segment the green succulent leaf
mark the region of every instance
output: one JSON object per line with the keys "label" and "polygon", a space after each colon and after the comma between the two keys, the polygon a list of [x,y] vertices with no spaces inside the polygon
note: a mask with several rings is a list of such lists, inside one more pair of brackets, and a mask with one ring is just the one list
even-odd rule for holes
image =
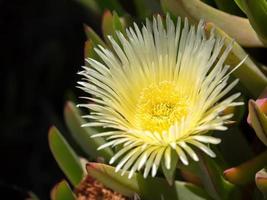
{"label": "green succulent leaf", "polygon": [[84,176],[84,173],[78,157],[76,154],[64,138],[56,127],[51,127],[49,131],[49,143],[50,149],[54,157],[62,171],[64,172],[67,177],[74,186],[78,185]]}
{"label": "green succulent leaf", "polygon": [[75,198],[74,194],[73,194],[71,189],[67,182],[64,180],[60,182],[55,186],[54,187],[51,192],[51,199],[54,200],[75,200]]}
{"label": "green succulent leaf", "polygon": [[257,135],[260,140],[267,146],[267,116],[260,110],[255,101],[251,100],[249,102],[249,112],[251,123],[251,124]]}
{"label": "green succulent leaf", "polygon": [[113,18],[112,13],[108,10],[106,10],[103,15],[102,20],[102,32],[106,42],[109,43],[108,37],[106,36],[110,35],[114,37],[115,38],[117,38],[116,35],[113,25]]}
{"label": "green succulent leaf", "polygon": [[161,165],[162,171],[166,179],[170,185],[173,185],[175,176],[175,174],[177,167],[178,157],[177,153],[172,150],[171,153],[171,165],[170,169],[167,169],[165,163],[166,162],[161,162]]}
{"label": "green succulent leaf", "polygon": [[264,152],[250,160],[245,162],[242,164],[236,167],[231,168],[224,171],[224,177],[230,182],[237,185],[244,185],[249,183],[253,181],[255,177],[255,174],[267,164],[267,151]]}
{"label": "green succulent leaf", "polygon": [[260,191],[261,191],[265,198],[267,198],[267,172],[265,168],[262,169],[256,173],[255,180],[257,186]]}
{"label": "green succulent leaf", "polygon": [[117,11],[113,11],[112,15],[113,17],[113,21],[112,19],[113,23],[113,29],[117,31],[124,32],[125,30],[126,29],[122,26],[124,25],[122,24],[118,15],[116,12]]}
{"label": "green succulent leaf", "polygon": [[142,199],[147,200],[164,200],[162,199],[169,200],[187,199],[194,200],[204,200],[211,199],[202,189],[192,184],[180,181],[175,181],[171,187],[164,179],[158,178],[147,177],[146,179],[140,174],[135,173],[131,179],[128,179],[128,172],[122,176],[119,172],[117,173],[115,172],[115,168],[110,166],[98,163],[88,163],[87,168],[88,174],[102,183],[107,187],[121,193],[126,196],[132,196],[136,193],[139,194]]}
{"label": "green succulent leaf", "polygon": [[106,42],[108,44],[111,46],[110,42],[108,38],[109,35],[113,37],[117,42],[119,42],[118,39],[116,32],[116,31],[120,31],[120,32],[124,33],[126,28],[126,22],[127,20],[123,18],[125,22],[125,23],[122,23],[123,19],[122,21],[121,19],[115,11],[112,13],[108,10],[106,10],[103,15],[102,20],[102,32]]}
{"label": "green succulent leaf", "polygon": [[222,29],[230,36],[236,40],[240,44],[247,47],[262,47],[263,45],[259,39],[256,33],[249,23],[248,19],[232,15],[219,10],[208,5],[198,0],[161,0],[162,7],[165,9],[163,10],[169,12],[175,16],[188,17],[191,22],[196,23],[201,19],[205,19],[207,22],[211,22]]}
{"label": "green succulent leaf", "polygon": [[231,14],[240,16],[244,15],[244,14],[233,0],[215,0],[217,7],[221,10]]}
{"label": "green succulent leaf", "polygon": [[242,0],[234,0],[235,2],[241,10],[245,13],[246,13],[245,3],[244,5],[245,2]]}
{"label": "green succulent leaf", "polygon": [[224,179],[223,175],[222,170],[219,165],[215,162],[215,160],[200,152],[198,152],[199,161],[198,162],[191,160],[189,165],[187,166],[182,165],[184,164],[179,164],[178,167],[183,170],[186,170],[192,173],[200,178],[201,182],[205,189],[208,193],[213,199],[228,199],[230,196],[234,191],[236,189],[235,186],[230,183],[226,180]]}
{"label": "green succulent leaf", "polygon": [[94,44],[92,40],[88,40],[85,42],[84,49],[84,57],[87,58],[92,58],[96,60],[99,60],[100,59],[96,52],[94,50]]}
{"label": "green succulent leaf", "polygon": [[[234,76],[238,78],[240,81],[254,97],[258,97],[267,85],[267,77],[263,74],[252,60],[248,57],[246,59],[247,54],[243,49],[238,43],[234,42],[232,50],[226,60],[226,64],[230,65],[232,68],[239,64],[244,58],[246,58],[245,60],[241,66],[233,72]],[[228,45],[233,42],[231,38],[221,29],[217,27],[215,27],[216,31],[216,34],[220,35],[221,37],[225,38],[225,45]],[[211,23],[207,23],[206,26],[206,30],[209,31],[215,26]]]}
{"label": "green succulent leaf", "polygon": [[115,168],[111,167],[111,166],[99,163],[93,163],[91,162],[86,165],[86,168],[89,176],[90,176],[94,178],[105,185],[107,187],[111,188],[111,189],[120,193],[126,196],[133,196],[138,190],[138,185],[134,179],[129,179],[125,176],[121,176],[120,174],[115,172]]}
{"label": "green succulent leaf", "polygon": [[267,1],[265,0],[259,0],[255,1],[247,0],[240,0],[246,11],[247,16],[252,26],[255,30],[264,44],[267,45]]}
{"label": "green succulent leaf", "polygon": [[81,116],[79,109],[71,102],[67,102],[65,106],[64,113],[65,121],[70,131],[71,135],[76,142],[88,156],[94,159],[101,157],[105,159],[106,161],[111,159],[110,158],[113,156],[113,152],[111,148],[106,148],[98,151],[97,148],[103,144],[106,143],[105,139],[101,138],[102,137],[95,138],[91,138],[91,136],[98,132],[98,130],[93,128],[85,127],[81,127],[81,125],[86,123],[86,122]]}
{"label": "green succulent leaf", "polygon": [[100,45],[104,47],[106,47],[106,45],[102,39],[97,35],[92,28],[86,25],[84,25],[85,32],[87,37],[87,39],[92,41],[94,45]]}

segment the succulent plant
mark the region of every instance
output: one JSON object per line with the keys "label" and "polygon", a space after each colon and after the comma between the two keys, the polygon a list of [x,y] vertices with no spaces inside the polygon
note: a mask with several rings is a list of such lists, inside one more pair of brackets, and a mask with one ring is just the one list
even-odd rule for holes
{"label": "succulent plant", "polygon": [[51,196],[52,200],[67,199],[142,199],[148,200],[203,199],[263,199],[267,192],[267,176],[265,168],[267,164],[267,152],[264,146],[267,142],[267,125],[266,94],[267,78],[259,63],[247,55],[245,48],[259,47],[264,51],[266,44],[265,18],[267,14],[266,1],[258,1],[238,0],[234,1],[216,0],[201,1],[197,0],[136,0],[132,2],[136,7],[137,17],[130,16],[117,1],[80,0],[83,5],[96,16],[102,16],[102,36],[98,35],[93,29],[86,25],[84,29],[88,39],[85,44],[85,65],[79,73],[83,78],[78,84],[86,93],[83,101],[67,102],[64,111],[65,120],[72,141],[66,139],[56,127],[49,129],[49,146],[56,160],[69,182],[63,180],[52,189]]}

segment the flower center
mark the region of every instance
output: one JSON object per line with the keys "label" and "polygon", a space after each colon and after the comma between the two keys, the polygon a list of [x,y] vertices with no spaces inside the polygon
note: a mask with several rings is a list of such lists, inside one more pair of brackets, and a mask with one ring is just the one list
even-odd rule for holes
{"label": "flower center", "polygon": [[178,91],[176,86],[173,82],[167,81],[163,81],[158,84],[152,84],[142,90],[137,106],[136,119],[137,124],[138,128],[142,130],[155,131],[161,132],[165,130],[168,130],[170,126],[179,121],[188,114],[189,109],[189,104],[187,96]]}

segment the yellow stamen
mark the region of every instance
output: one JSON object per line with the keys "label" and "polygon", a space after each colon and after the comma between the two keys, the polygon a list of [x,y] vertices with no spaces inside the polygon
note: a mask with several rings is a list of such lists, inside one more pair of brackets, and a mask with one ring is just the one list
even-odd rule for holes
{"label": "yellow stamen", "polygon": [[142,90],[137,106],[136,118],[137,126],[142,130],[146,130],[154,132],[155,131],[161,132],[165,130],[168,130],[170,126],[179,121],[188,114],[189,110],[189,101],[187,95],[180,92],[179,91],[174,83],[169,81],[163,81],[158,84],[152,84]]}

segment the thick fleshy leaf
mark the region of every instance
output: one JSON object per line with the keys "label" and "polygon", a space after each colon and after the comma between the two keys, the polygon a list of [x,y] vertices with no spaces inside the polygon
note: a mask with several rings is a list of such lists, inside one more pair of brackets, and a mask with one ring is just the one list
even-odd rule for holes
{"label": "thick fleshy leaf", "polygon": [[121,174],[115,172],[115,168],[112,167],[108,165],[97,163],[88,163],[86,166],[87,171],[89,176],[93,177],[94,178],[102,183],[107,187],[111,188],[111,189],[120,193],[126,196],[133,196],[138,190],[138,185],[135,178],[129,179],[125,176],[121,176]]}
{"label": "thick fleshy leaf", "polygon": [[121,193],[126,196],[132,196],[136,193],[140,195],[141,199],[148,200],[174,200],[183,199],[198,200],[211,199],[203,190],[196,186],[192,184],[184,182],[178,181],[174,182],[173,186],[169,186],[165,179],[148,177],[146,179],[140,174],[135,173],[131,179],[128,179],[128,172],[122,176],[118,173],[115,172],[115,168],[110,166],[98,163],[89,163],[87,166],[87,170],[89,175],[101,182],[107,187]]}
{"label": "thick fleshy leaf", "polygon": [[166,179],[170,185],[173,185],[174,180],[175,176],[175,173],[177,168],[178,156],[176,152],[172,151],[171,152],[171,164],[170,169],[167,169],[165,163],[166,162],[161,162],[161,167],[164,175]]}
{"label": "thick fleshy leaf", "polygon": [[267,146],[267,117],[259,108],[255,101],[251,100],[249,102],[249,115],[251,123],[251,124],[259,139]]}
{"label": "thick fleshy leaf", "polygon": [[247,0],[239,0],[238,2],[241,7],[245,10],[249,20],[251,24],[260,37],[264,44],[267,45],[267,1],[265,0],[259,0],[255,1]]}
{"label": "thick fleshy leaf", "polygon": [[230,182],[237,185],[244,185],[253,181],[257,172],[265,166],[267,165],[267,151],[264,152],[250,160],[236,167],[231,168],[224,171],[224,177]]}
{"label": "thick fleshy leaf", "polygon": [[106,45],[102,39],[97,35],[91,27],[84,25],[85,32],[87,37],[87,39],[92,41],[94,45],[100,45],[104,47],[106,47]]}
{"label": "thick fleshy leaf", "polygon": [[115,31],[117,31],[124,32],[125,30],[122,23],[121,23],[120,19],[118,15],[114,10],[112,14],[113,18],[113,27]]}
{"label": "thick fleshy leaf", "polygon": [[[245,60],[241,66],[234,71],[233,72],[234,76],[237,77],[240,81],[254,97],[258,97],[267,85],[267,77],[261,72],[253,61],[248,57],[246,58],[246,57],[247,55],[245,51],[243,49],[238,43],[234,42],[232,50],[226,60],[226,64],[230,65],[231,69],[232,69],[236,66],[245,58]],[[216,34],[220,35],[221,37],[225,38],[225,42],[226,46],[230,44],[232,40],[223,30],[217,27],[215,27],[216,29]],[[207,23],[206,26],[207,31],[209,32],[214,26],[212,23]]]}
{"label": "thick fleshy leaf", "polygon": [[74,186],[78,185],[82,179],[84,175],[84,173],[78,157],[76,154],[64,138],[56,127],[51,127],[49,131],[49,143],[50,149],[53,155],[59,166],[64,173],[70,181]]}
{"label": "thick fleshy leaf", "polygon": [[95,59],[95,60],[99,60],[99,57],[94,50],[94,44],[92,40],[88,40],[85,42],[84,49],[84,57],[87,58],[89,57]]}
{"label": "thick fleshy leaf", "polygon": [[67,182],[64,180],[60,182],[56,185],[54,187],[51,192],[51,200],[75,200],[75,198],[74,194],[73,194],[71,189]]}
{"label": "thick fleshy leaf", "polygon": [[116,31],[119,31],[123,33],[125,32],[125,27],[126,25],[122,23],[121,19],[120,18],[115,11],[112,13],[108,10],[106,10],[103,15],[102,20],[102,32],[105,39],[106,43],[110,45],[110,42],[108,38],[109,35],[113,37],[117,42],[118,40],[117,36]]}
{"label": "thick fleshy leaf", "polygon": [[255,180],[256,184],[258,188],[262,193],[265,197],[266,199],[267,197],[267,173],[266,169],[262,168],[264,169],[262,169],[256,173]]}
{"label": "thick fleshy leaf", "polygon": [[219,10],[212,7],[198,0],[161,0],[162,6],[165,10],[176,16],[187,17],[193,22],[197,23],[200,19],[204,19],[208,22],[212,22],[222,29],[239,43],[244,46],[249,47],[262,47],[263,45],[259,39],[256,33],[249,23],[248,19],[232,15]]}
{"label": "thick fleshy leaf", "polygon": [[103,15],[102,20],[102,33],[104,37],[106,42],[108,43],[109,41],[107,37],[109,35],[110,35],[116,38],[116,34],[113,26],[113,18],[112,13],[108,10],[106,10]]}
{"label": "thick fleshy leaf", "polygon": [[221,10],[234,15],[243,16],[244,14],[233,0],[215,0],[217,7]]}
{"label": "thick fleshy leaf", "polygon": [[201,182],[205,189],[208,193],[214,199],[228,199],[236,189],[235,186],[230,183],[223,178],[223,175],[222,170],[219,165],[215,162],[215,160],[200,152],[198,152],[199,161],[198,162],[192,161],[190,159],[190,164],[187,166],[180,164],[178,166],[180,169],[185,170],[192,173],[198,177],[200,178]]}
{"label": "thick fleshy leaf", "polygon": [[244,3],[244,1],[242,0],[234,0],[235,2],[244,13],[246,13],[246,9]]}
{"label": "thick fleshy leaf", "polygon": [[91,136],[97,133],[97,129],[88,127],[81,127],[81,125],[86,123],[86,121],[81,117],[79,109],[71,102],[67,102],[65,106],[64,113],[65,120],[68,127],[72,136],[75,141],[81,148],[86,154],[88,156],[94,159],[101,157],[105,159],[107,162],[113,156],[113,152],[111,148],[106,148],[98,151],[97,148],[107,142],[104,139],[100,137],[95,138],[91,138]]}

